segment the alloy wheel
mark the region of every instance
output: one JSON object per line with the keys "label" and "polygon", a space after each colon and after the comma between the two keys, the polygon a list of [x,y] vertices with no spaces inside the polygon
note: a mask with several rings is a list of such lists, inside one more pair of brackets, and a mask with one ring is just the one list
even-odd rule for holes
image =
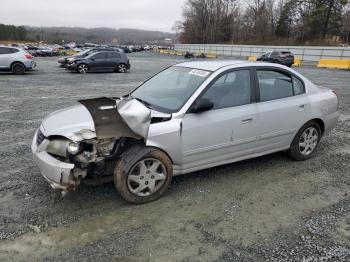
{"label": "alloy wheel", "polygon": [[88,72],[88,66],[84,64],[82,64],[78,66],[78,72],[84,74]]}
{"label": "alloy wheel", "polygon": [[311,154],[315,149],[318,143],[319,137],[319,135],[315,127],[310,127],[306,129],[305,129],[301,136],[299,140],[299,149],[301,154],[307,156]]}
{"label": "alloy wheel", "polygon": [[125,71],[126,73],[127,68],[126,70],[126,65],[124,64],[119,64],[118,67],[118,72],[124,73]]}
{"label": "alloy wheel", "polygon": [[165,167],[163,163],[158,160],[154,158],[146,158],[148,159],[143,159],[138,162],[134,165],[129,173],[127,180],[128,190],[133,194],[137,196],[142,197],[150,195],[157,191],[163,186],[166,181],[167,176],[167,172]]}

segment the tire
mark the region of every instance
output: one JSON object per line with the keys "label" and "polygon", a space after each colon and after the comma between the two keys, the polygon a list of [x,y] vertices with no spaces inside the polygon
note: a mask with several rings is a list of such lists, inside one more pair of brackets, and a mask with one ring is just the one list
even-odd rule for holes
{"label": "tire", "polygon": [[[140,204],[156,200],[163,195],[171,183],[173,170],[172,169],[172,162],[166,154],[160,150],[152,147],[145,147],[140,145],[133,146],[123,153],[117,163],[114,172],[114,182],[118,192],[128,202],[135,204]],[[153,192],[151,192],[151,188],[153,188]]]}
{"label": "tire", "polygon": [[80,63],[77,67],[77,72],[81,74],[85,74],[88,73],[89,69],[88,65],[83,63],[81,65]]}
{"label": "tire", "polygon": [[289,156],[298,161],[303,161],[312,158],[316,152],[319,146],[320,141],[322,136],[322,132],[319,124],[315,121],[309,121],[300,129],[296,135],[293,140],[290,148],[288,151]]}
{"label": "tire", "polygon": [[11,71],[16,75],[23,75],[25,72],[25,66],[23,64],[19,63],[14,63],[11,68]]}
{"label": "tire", "polygon": [[115,71],[119,73],[125,73],[127,70],[127,65],[123,63],[119,64],[118,63],[117,67]]}

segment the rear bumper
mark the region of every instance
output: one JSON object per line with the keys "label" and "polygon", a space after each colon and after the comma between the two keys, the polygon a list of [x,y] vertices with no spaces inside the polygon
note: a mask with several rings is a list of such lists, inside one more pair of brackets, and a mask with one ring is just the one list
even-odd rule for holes
{"label": "rear bumper", "polygon": [[34,69],[37,65],[35,61],[31,60],[29,61],[24,62],[25,68],[26,66],[26,70],[30,70]]}
{"label": "rear bumper", "polygon": [[334,112],[334,113],[324,116],[323,119],[325,126],[324,135],[326,135],[333,129],[334,129],[338,121],[340,116],[340,112],[338,111]]}

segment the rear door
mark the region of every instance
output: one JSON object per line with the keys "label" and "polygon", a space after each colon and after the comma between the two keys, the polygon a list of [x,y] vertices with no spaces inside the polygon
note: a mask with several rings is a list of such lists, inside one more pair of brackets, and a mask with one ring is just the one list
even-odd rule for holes
{"label": "rear door", "polygon": [[310,102],[308,97],[305,92],[305,86],[301,79],[293,75],[288,71],[272,67],[270,68],[256,68],[256,78],[258,90],[257,90],[259,102],[257,104],[258,125],[259,131],[257,146],[257,152],[274,151],[280,149],[288,148],[292,141],[296,133],[301,127],[305,123],[309,120],[310,110]]}
{"label": "rear door", "polygon": [[111,69],[115,69],[120,61],[121,57],[121,55],[117,52],[108,52],[107,59],[108,68]]}
{"label": "rear door", "polygon": [[13,61],[12,56],[13,58],[13,53],[17,52],[18,50],[13,48],[5,47],[0,47],[0,69],[10,69],[11,65],[11,64]]}
{"label": "rear door", "polygon": [[196,169],[201,166],[208,166],[231,162],[236,158],[251,154],[254,150],[256,140],[257,132],[256,114],[255,103],[252,102],[254,97],[250,69],[242,69],[226,72],[214,80],[203,94],[198,97],[210,99],[214,104],[214,107],[208,111],[200,113],[187,113],[182,120],[182,144],[184,169]]}

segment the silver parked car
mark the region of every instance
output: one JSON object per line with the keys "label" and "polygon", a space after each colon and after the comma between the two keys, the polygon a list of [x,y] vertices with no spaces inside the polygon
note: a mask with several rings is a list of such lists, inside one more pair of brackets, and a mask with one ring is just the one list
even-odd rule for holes
{"label": "silver parked car", "polygon": [[0,70],[3,71],[11,71],[15,74],[23,74],[26,72],[25,71],[33,69],[36,65],[35,60],[34,62],[33,56],[26,51],[20,48],[14,47],[12,47],[0,46]]}
{"label": "silver parked car", "polygon": [[337,96],[331,89],[316,86],[297,72],[284,66],[260,62],[256,63],[237,61],[218,61],[214,62],[193,62],[183,63],[167,68],[144,83],[128,95],[118,98],[101,98],[78,101],[82,104],[50,114],[42,123],[36,133],[32,145],[35,160],[43,175],[53,188],[60,189],[64,192],[73,190],[83,181],[92,184],[114,180],[117,190],[123,198],[132,203],[142,203],[157,199],[165,192],[173,176],[187,173],[280,151],[287,151],[290,156],[297,160],[306,160],[314,155],[322,137],[335,127],[339,116]]}

